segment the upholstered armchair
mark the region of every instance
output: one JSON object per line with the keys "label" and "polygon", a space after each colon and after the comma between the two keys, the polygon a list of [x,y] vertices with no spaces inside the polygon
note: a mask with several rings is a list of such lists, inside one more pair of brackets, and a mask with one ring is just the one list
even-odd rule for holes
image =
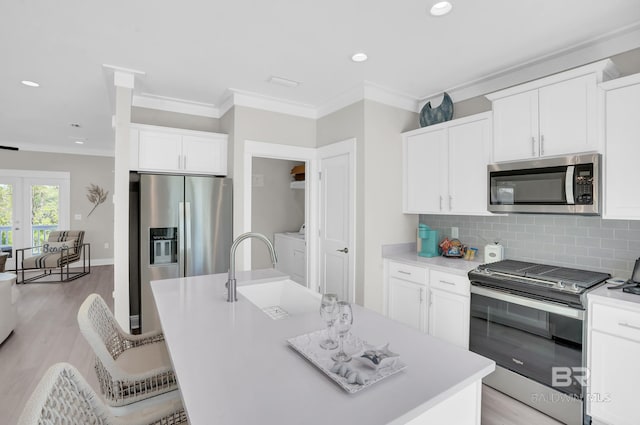
{"label": "upholstered armchair", "polygon": [[[90,244],[83,242],[85,232],[81,230],[73,231],[52,231],[49,235],[47,241],[40,246],[16,249],[16,273],[18,277],[18,283],[24,283],[59,273],[61,282],[73,280],[90,273],[91,266],[90,255]],[[70,264],[81,260],[82,258],[81,269],[70,269]],[[25,256],[25,251],[32,251],[38,249],[39,255]],[[41,272],[41,273],[25,278],[25,273],[30,271]]]}
{"label": "upholstered armchair", "polygon": [[8,253],[4,253],[0,252],[0,273],[5,271],[5,265],[9,255]]}

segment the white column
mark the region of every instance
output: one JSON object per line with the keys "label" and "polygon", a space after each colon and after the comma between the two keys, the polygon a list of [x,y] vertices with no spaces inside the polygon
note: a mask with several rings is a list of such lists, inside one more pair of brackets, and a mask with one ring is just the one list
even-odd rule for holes
{"label": "white column", "polygon": [[113,199],[114,207],[114,314],[116,319],[122,328],[128,331],[130,330],[129,317],[129,200],[129,131],[131,116],[132,92],[134,85],[134,74],[116,70],[114,74],[115,96],[115,147],[114,194]]}

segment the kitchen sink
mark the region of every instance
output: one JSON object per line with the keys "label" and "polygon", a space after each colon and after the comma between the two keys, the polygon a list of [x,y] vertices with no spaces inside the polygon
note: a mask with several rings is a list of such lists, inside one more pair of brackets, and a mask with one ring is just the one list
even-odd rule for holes
{"label": "kitchen sink", "polygon": [[294,315],[312,312],[318,312],[321,299],[321,295],[312,291],[289,279],[282,280],[243,286],[238,286],[237,292],[256,306],[274,320],[283,319]]}

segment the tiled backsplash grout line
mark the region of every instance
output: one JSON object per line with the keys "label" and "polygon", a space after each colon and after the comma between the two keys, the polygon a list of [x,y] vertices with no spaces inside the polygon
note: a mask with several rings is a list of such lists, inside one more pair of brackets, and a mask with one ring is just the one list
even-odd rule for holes
{"label": "tiled backsplash grout line", "polygon": [[562,266],[606,272],[625,279],[630,277],[636,258],[640,257],[640,221],[622,220],[604,220],[599,217],[551,215],[513,215],[500,216],[419,215],[419,222],[439,231],[439,238],[451,237],[451,227],[459,228],[459,239],[467,246],[478,248],[481,262],[484,257],[484,245],[497,241],[504,245],[506,258],[527,261],[539,262]]}

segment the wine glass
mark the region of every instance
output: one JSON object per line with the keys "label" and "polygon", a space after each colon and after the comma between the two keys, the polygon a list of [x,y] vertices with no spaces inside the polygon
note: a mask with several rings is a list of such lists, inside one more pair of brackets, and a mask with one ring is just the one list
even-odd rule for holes
{"label": "wine glass", "polygon": [[324,349],[331,350],[337,348],[338,344],[332,337],[332,331],[335,319],[336,319],[338,311],[337,305],[338,301],[337,295],[332,293],[325,293],[322,297],[320,308],[320,315],[327,326],[327,337],[319,343],[320,347]]}
{"label": "wine glass", "polygon": [[351,356],[345,353],[343,346],[345,337],[348,333],[353,322],[353,314],[351,306],[348,302],[342,301],[338,301],[337,306],[338,313],[334,325],[335,329],[339,337],[339,351],[330,357],[337,362],[348,362],[351,360]]}

